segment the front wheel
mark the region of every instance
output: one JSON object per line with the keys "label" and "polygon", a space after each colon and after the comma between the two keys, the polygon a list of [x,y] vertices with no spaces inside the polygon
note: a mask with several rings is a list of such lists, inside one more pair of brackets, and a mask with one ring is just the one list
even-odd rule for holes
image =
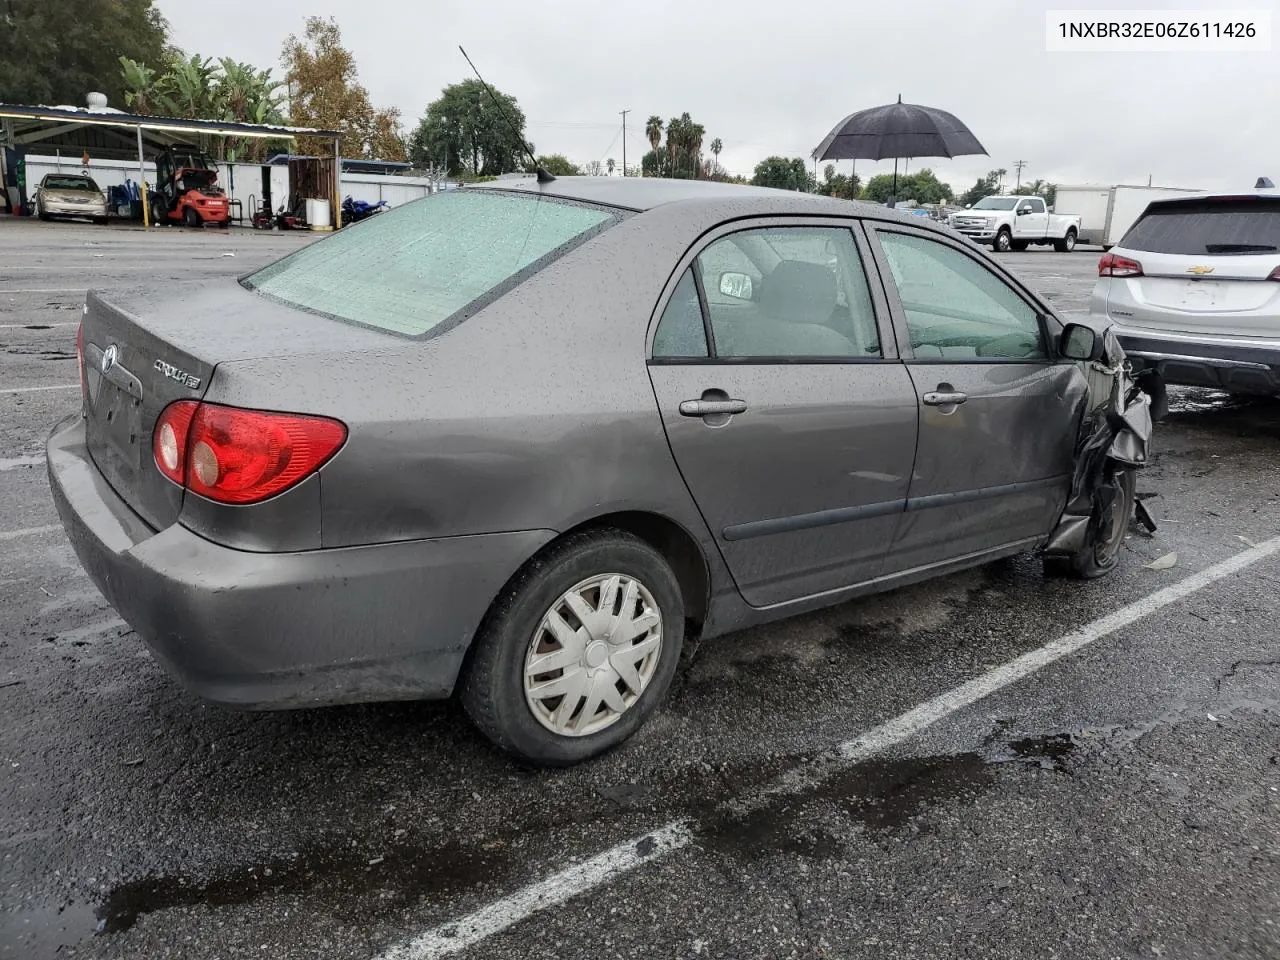
{"label": "front wheel", "polygon": [[1064,238],[1054,241],[1054,247],[1057,252],[1072,252],[1076,244],[1076,234],[1074,230],[1069,230]]}
{"label": "front wheel", "polygon": [[602,753],[629,738],[658,706],[670,685],[679,660],[684,630],[684,606],[678,583],[665,559],[649,544],[621,530],[605,529],[571,535],[529,563],[508,585],[489,612],[474,641],[471,662],[461,684],[462,705],[479,729],[501,748],[537,766],[566,766]]}
{"label": "front wheel", "polygon": [[1097,579],[1109,573],[1117,566],[1122,545],[1134,512],[1136,485],[1136,470],[1129,468],[1115,467],[1106,483],[1111,494],[1108,508],[1092,518],[1084,546],[1075,555],[1060,557],[1047,557],[1045,561],[1046,572],[1081,579]]}
{"label": "front wheel", "polygon": [[1002,228],[997,234],[992,244],[993,250],[997,252],[1008,252],[1012,247],[1012,241],[1011,232],[1006,228]]}

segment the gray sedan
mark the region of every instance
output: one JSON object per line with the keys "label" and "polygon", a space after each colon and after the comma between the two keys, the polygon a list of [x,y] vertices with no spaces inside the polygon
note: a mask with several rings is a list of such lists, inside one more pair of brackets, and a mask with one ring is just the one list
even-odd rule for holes
{"label": "gray sedan", "polygon": [[40,219],[47,220],[57,217],[69,217],[88,218],[99,224],[106,224],[108,215],[106,196],[95,181],[89,176],[52,173],[45,176],[37,189],[35,197],[35,208]]}
{"label": "gray sedan", "polygon": [[459,695],[470,716],[498,745],[535,764],[572,764],[632,735],[664,698],[686,637],[717,635],[1049,545],[1055,567],[1089,578],[1113,569],[1133,504],[1133,465],[1102,459],[1093,475],[1080,468],[1084,440],[1109,424],[1084,372],[1117,368],[1093,329],[1060,321],[1046,304],[972,245],[923,221],[870,205],[713,183],[623,178],[561,178],[552,182],[510,181],[440,194],[399,208],[308,246],[253,274],[183,295],[166,289],[87,301],[79,338],[84,410],[55,427],[47,446],[52,487],[61,518],[88,574],[164,665],[197,694],[229,705],[269,708]]}

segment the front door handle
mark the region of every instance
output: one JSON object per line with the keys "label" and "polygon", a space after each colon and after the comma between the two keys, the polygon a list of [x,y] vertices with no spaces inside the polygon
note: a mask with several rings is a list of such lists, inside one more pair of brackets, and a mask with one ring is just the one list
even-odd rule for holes
{"label": "front door handle", "polygon": [[968,398],[966,393],[950,390],[940,390],[925,393],[922,399],[924,404],[932,406],[954,406],[965,402]]}
{"label": "front door handle", "polygon": [[687,417],[727,416],[744,413],[748,408],[746,401],[735,399],[725,400],[685,400],[679,406],[680,414]]}

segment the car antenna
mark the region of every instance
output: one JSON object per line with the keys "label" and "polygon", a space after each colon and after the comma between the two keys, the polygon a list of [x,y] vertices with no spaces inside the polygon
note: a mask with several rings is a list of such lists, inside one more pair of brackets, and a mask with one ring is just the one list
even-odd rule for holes
{"label": "car antenna", "polygon": [[557,179],[538,163],[528,143],[516,127],[499,99],[480,74],[462,46],[459,44],[459,49],[473,71],[490,96],[512,132],[519,140],[535,169],[538,183],[548,183]]}

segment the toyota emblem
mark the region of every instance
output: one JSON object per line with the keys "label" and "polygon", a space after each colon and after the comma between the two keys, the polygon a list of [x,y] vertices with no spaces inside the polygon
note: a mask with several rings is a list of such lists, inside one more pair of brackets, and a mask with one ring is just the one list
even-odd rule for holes
{"label": "toyota emblem", "polygon": [[103,374],[108,373],[116,363],[118,352],[117,345],[111,344],[104,350],[101,361],[101,370]]}

